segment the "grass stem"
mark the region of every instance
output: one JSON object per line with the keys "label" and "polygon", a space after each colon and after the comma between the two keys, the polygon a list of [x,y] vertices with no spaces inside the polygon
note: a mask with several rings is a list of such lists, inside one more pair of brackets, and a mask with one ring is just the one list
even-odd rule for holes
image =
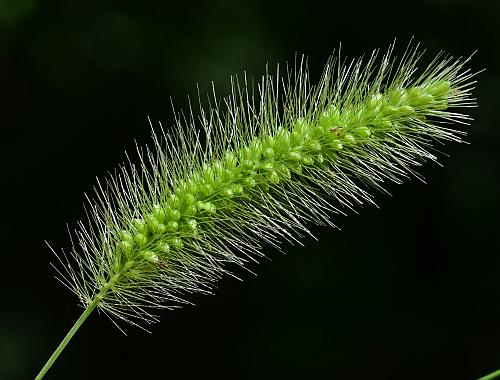
{"label": "grass stem", "polygon": [[77,331],[87,318],[98,305],[101,301],[103,297],[109,290],[113,284],[116,280],[117,282],[118,276],[116,276],[104,287],[101,290],[90,303],[72,327],[64,338],[35,378],[35,380],[41,380],[57,359],[61,353]]}
{"label": "grass stem", "polygon": [[496,370],[498,371],[493,372],[478,379],[479,380],[491,380],[500,378],[500,370]]}

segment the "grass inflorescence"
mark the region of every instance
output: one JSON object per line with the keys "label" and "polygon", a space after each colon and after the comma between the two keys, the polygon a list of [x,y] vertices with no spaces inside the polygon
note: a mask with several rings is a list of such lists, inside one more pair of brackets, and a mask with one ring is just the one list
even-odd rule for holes
{"label": "grass inflorescence", "polygon": [[175,128],[153,135],[153,147],[138,148],[138,164],[128,162],[98,185],[95,200],[90,202],[89,224],[80,223],[71,255],[60,255],[59,279],[77,295],[86,310],[97,308],[116,321],[125,321],[142,326],[158,319],[150,310],[158,308],[173,308],[189,302],[186,296],[194,292],[211,293],[214,283],[236,265],[243,267],[250,260],[254,261],[263,255],[263,245],[269,244],[279,249],[283,241],[300,242],[310,225],[332,225],[331,216],[366,203],[374,203],[370,188],[385,191],[383,186],[386,181],[400,182],[411,175],[420,178],[414,169],[426,160],[436,161],[434,144],[449,141],[460,142],[464,133],[453,126],[457,123],[467,125],[468,116],[458,112],[458,108],[476,106],[471,94],[473,73],[463,67],[468,60],[457,60],[439,55],[421,72],[416,69],[422,54],[410,47],[399,61],[391,57],[391,49],[379,59],[377,50],[364,63],[362,59],[346,63],[334,56],[328,61],[318,86],[311,86],[306,65],[302,59],[283,76],[266,74],[255,88],[246,79],[232,78],[232,94],[221,102],[213,97],[215,105],[206,110],[201,109],[197,119],[191,110],[187,116],[177,114]]}

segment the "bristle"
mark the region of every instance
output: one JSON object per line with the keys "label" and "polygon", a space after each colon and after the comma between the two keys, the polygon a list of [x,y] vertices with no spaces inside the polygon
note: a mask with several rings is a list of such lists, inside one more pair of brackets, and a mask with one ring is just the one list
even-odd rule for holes
{"label": "bristle", "polygon": [[219,102],[214,92],[209,109],[201,109],[197,117],[190,108],[188,115],[176,114],[174,126],[167,131],[160,127],[153,135],[152,147],[137,147],[137,160],[132,158],[102,182],[98,181],[95,198],[89,201],[87,225],[80,222],[69,260],[59,254],[58,278],[77,295],[85,308],[98,297],[100,310],[112,318],[139,325],[158,321],[151,310],[177,307],[189,302],[189,293],[212,293],[213,284],[237,265],[241,267],[262,257],[265,244],[281,249],[283,242],[300,243],[312,225],[335,225],[331,215],[346,213],[364,204],[375,204],[371,190],[384,191],[386,181],[400,183],[410,177],[422,179],[415,169],[425,161],[436,161],[435,143],[460,142],[464,132],[454,128],[454,124],[467,124],[470,118],[456,108],[476,106],[471,94],[474,73],[462,67],[468,61],[439,56],[419,74],[418,64],[422,54],[410,46],[399,60],[392,58],[393,45],[379,60],[380,53],[374,50],[365,64],[361,58],[346,65],[334,54],[328,61],[320,81],[315,87],[310,85],[308,71],[303,57],[282,76],[266,74],[254,89],[246,76],[231,79],[231,95]]}

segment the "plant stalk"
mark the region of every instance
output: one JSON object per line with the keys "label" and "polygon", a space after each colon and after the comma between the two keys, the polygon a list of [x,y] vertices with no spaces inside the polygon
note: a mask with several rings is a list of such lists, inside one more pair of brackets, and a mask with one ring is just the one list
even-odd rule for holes
{"label": "plant stalk", "polygon": [[101,294],[100,294],[94,298],[94,299],[87,307],[72,327],[56,349],[40,371],[34,380],[41,380],[45,375],[77,331],[87,318],[97,306],[101,300]]}
{"label": "plant stalk", "polygon": [[498,371],[493,372],[478,379],[479,380],[491,380],[495,379],[500,378],[500,370],[496,370]]}
{"label": "plant stalk", "polygon": [[112,287],[120,278],[122,273],[117,273],[107,282],[95,297],[89,304],[82,314],[72,327],[59,345],[53,353],[39,373],[34,380],[41,380],[45,375],[77,331],[87,318],[98,305],[104,297]]}

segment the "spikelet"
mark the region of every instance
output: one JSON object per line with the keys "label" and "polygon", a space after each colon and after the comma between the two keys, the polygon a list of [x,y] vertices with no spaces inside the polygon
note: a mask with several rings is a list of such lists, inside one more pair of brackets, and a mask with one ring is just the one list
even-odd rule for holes
{"label": "spikelet", "polygon": [[195,116],[191,110],[188,116],[177,115],[175,126],[154,135],[152,147],[138,148],[138,159],[120,167],[97,186],[95,199],[89,201],[88,224],[80,223],[70,255],[59,254],[58,279],[79,297],[82,306],[95,305],[114,321],[126,321],[139,326],[158,321],[153,309],[174,308],[189,302],[189,293],[212,293],[214,282],[235,269],[263,257],[263,246],[268,244],[278,249],[284,241],[300,243],[312,225],[334,225],[330,217],[365,204],[374,204],[372,190],[384,191],[386,181],[400,183],[411,176],[421,178],[415,169],[425,161],[436,161],[434,145],[449,141],[460,142],[463,132],[455,128],[455,124],[467,124],[470,118],[456,109],[476,106],[471,94],[473,73],[463,67],[467,61],[438,55],[426,69],[419,72],[416,67],[422,54],[415,48],[409,47],[401,59],[392,58],[392,45],[384,56],[375,50],[365,62],[361,59],[347,63],[336,56],[329,58],[318,86],[311,86],[304,58],[283,76],[266,74],[254,89],[246,78],[232,78],[232,94],[221,102],[213,94],[213,106]]}

